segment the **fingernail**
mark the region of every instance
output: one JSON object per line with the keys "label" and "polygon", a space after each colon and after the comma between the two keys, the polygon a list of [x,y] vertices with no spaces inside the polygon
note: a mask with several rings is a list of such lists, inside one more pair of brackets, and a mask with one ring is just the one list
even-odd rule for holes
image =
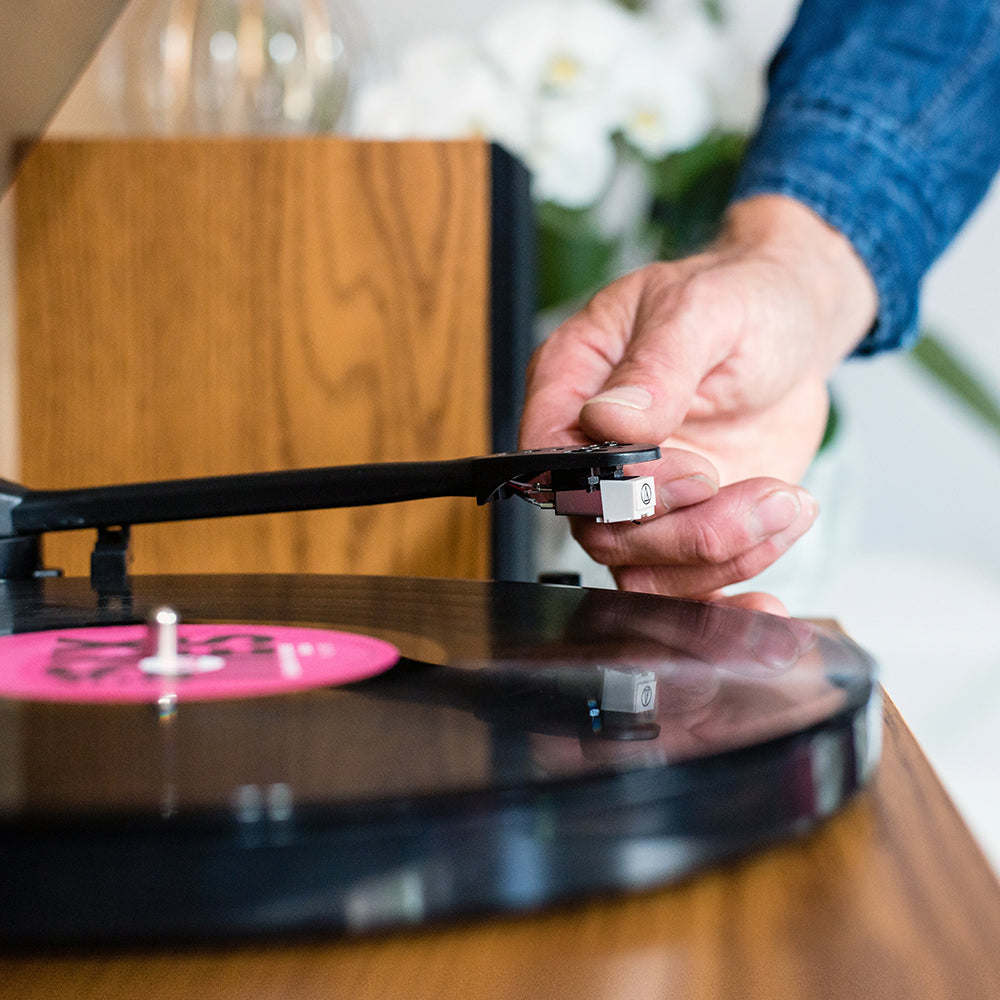
{"label": "fingernail", "polygon": [[620,386],[608,390],[593,397],[585,402],[584,406],[595,404],[606,404],[623,406],[632,409],[642,411],[649,409],[653,401],[653,396],[649,391],[643,388],[634,386]]}
{"label": "fingernail", "polygon": [[665,482],[659,487],[658,498],[660,506],[667,512],[675,508],[684,507],[703,501],[714,495],[718,490],[719,484],[703,474],[695,474]]}
{"label": "fingernail", "polygon": [[802,505],[799,496],[790,491],[780,490],[764,496],[749,512],[749,528],[759,540],[767,539],[791,526],[801,513]]}

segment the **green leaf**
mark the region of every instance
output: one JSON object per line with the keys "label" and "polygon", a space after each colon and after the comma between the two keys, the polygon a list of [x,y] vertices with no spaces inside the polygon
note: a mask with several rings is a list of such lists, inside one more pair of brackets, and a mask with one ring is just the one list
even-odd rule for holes
{"label": "green leaf", "polygon": [[538,259],[538,307],[543,310],[570,303],[590,294],[606,283],[609,278],[618,249],[618,242],[603,235],[596,228],[588,211],[567,209],[551,203],[542,203],[537,208]]}
{"label": "green leaf", "polygon": [[717,234],[747,142],[742,135],[717,132],[688,150],[671,155],[651,166],[650,181],[654,196],[650,222],[659,234],[659,255],[665,259],[677,258],[698,251],[714,238]]}
{"label": "green leaf", "polygon": [[726,14],[723,8],[722,0],[703,0],[702,6],[710,20],[716,24],[724,24],[726,20]]}
{"label": "green leaf", "polygon": [[823,434],[817,453],[822,453],[834,443],[838,436],[841,420],[839,406],[835,397],[831,394],[826,422]]}
{"label": "green leaf", "polygon": [[909,354],[922,370],[940,386],[946,390],[978,418],[994,433],[1000,436],[1000,404],[995,396],[955,352],[951,350],[939,337],[929,332],[924,332]]}
{"label": "green leaf", "polygon": [[673,200],[691,192],[703,179],[706,174],[720,171],[734,173],[744,155],[747,139],[742,134],[725,132],[714,132],[687,150],[674,153],[650,164],[650,182],[655,195],[668,200]]}

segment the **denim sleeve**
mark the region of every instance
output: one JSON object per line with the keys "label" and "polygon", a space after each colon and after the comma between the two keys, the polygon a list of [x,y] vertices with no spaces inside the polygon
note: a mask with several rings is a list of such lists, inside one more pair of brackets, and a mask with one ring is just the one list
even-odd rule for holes
{"label": "denim sleeve", "polygon": [[879,297],[879,317],[855,353],[867,354],[908,344],[917,337],[919,289],[923,276],[982,199],[1000,163],[1000,0],[803,0],[796,21],[770,66],[768,102],[734,190],[734,200],[765,193],[781,193],[800,200],[850,239],[875,281]]}

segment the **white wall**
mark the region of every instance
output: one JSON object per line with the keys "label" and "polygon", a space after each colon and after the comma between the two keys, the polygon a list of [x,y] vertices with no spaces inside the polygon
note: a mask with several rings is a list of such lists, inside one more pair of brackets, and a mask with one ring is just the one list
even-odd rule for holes
{"label": "white wall", "polygon": [[[880,660],[885,684],[995,865],[1000,867],[1000,793],[994,763],[1000,755],[1000,441],[969,421],[961,409],[934,388],[904,356],[846,364],[836,382],[849,417],[856,518],[851,547],[825,589],[822,605]],[[928,278],[924,299],[925,323],[945,335],[996,393],[1000,393],[1000,281],[1000,194],[996,188]]]}

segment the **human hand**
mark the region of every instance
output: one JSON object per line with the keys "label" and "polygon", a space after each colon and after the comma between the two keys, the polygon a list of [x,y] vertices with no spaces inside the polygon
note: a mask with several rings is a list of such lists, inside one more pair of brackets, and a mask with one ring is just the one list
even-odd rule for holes
{"label": "human hand", "polygon": [[[695,597],[717,597],[720,588],[758,574],[789,548],[810,526],[818,513],[814,500],[795,483],[808,466],[820,442],[828,410],[827,378],[870,326],[875,316],[876,294],[870,276],[845,239],[806,208],[788,198],[767,195],[733,206],[721,238],[709,251],[681,261],[653,264],[623,277],[596,294],[586,308],[557,329],[532,358],[519,446],[527,448],[605,440],[662,442],[663,455],[652,470],[658,485],[658,515],[640,525],[606,525],[577,520],[573,533],[594,559],[609,566],[621,588]],[[751,596],[742,603],[768,608],[766,598]]]}

